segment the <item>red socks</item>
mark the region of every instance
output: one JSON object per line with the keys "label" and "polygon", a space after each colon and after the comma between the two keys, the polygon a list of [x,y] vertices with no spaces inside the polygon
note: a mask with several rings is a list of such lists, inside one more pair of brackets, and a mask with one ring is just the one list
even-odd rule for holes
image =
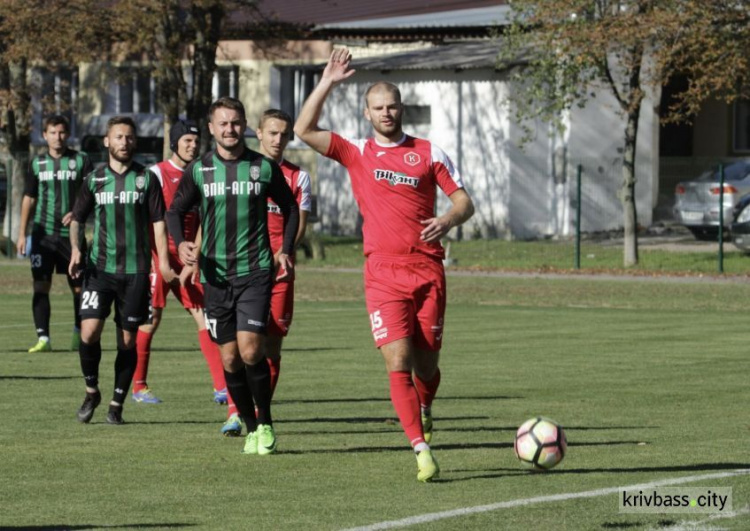
{"label": "red socks", "polygon": [[150,349],[153,336],[149,333],[138,330],[136,338],[137,365],[133,377],[133,392],[136,393],[147,387],[147,376],[150,357]]}
{"label": "red socks", "polygon": [[217,345],[211,339],[207,329],[203,329],[198,332],[199,341],[201,350],[209,368],[213,382],[213,388],[217,390],[221,390],[227,387],[224,375],[224,369],[221,360],[221,356]]}
{"label": "red socks", "polygon": [[423,409],[427,409],[431,407],[433,401],[440,383],[441,373],[438,367],[432,379],[428,381],[422,381],[415,373],[414,378],[414,383],[419,397],[420,405]]}
{"label": "red socks", "polygon": [[271,396],[273,397],[274,392],[279,379],[281,358],[277,360],[273,360],[267,357],[267,361],[269,366],[270,371],[271,383]]}
{"label": "red socks", "polygon": [[411,375],[411,371],[397,371],[389,373],[391,401],[398,416],[404,431],[412,446],[425,442],[421,422],[420,400]]}

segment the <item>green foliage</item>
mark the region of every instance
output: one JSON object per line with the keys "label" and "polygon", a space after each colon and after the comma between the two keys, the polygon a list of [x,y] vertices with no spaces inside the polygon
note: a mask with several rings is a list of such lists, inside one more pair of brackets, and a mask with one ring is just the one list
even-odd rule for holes
{"label": "green foliage", "polygon": [[[61,278],[54,282],[52,332],[54,353],[30,355],[24,351],[35,340],[29,307],[31,284],[28,268],[3,263],[0,318],[3,332],[3,366],[0,372],[0,440],[3,450],[0,526],[10,528],[340,529],[461,508],[747,468],[745,411],[747,342],[745,308],[750,285],[567,280],[450,277],[441,389],[435,404],[435,451],[442,468],[442,480],[430,485],[417,484],[415,460],[390,405],[382,359],[373,347],[358,274],[300,271],[294,326],[285,343],[283,367],[274,409],[280,452],[268,458],[241,456],[242,441],[219,436],[224,409],[211,403],[210,379],[198,349],[191,318],[171,301],[153,345],[149,383],[165,402],[156,406],[126,404],[124,426],[105,425],[103,405],[89,425],[79,425],[74,417],[84,393],[77,354],[65,351],[70,327],[70,298]],[[616,495],[535,504],[418,524],[414,529],[553,529],[557,530],[652,529],[664,527],[748,529],[749,476],[703,481],[703,487],[732,487],[735,513],[715,522],[706,515],[618,514]],[[540,414],[556,419],[567,429],[570,451],[559,467],[548,474],[526,472],[511,453],[514,431],[527,417]],[[105,400],[111,392],[114,351],[112,321],[105,326],[101,375]]]}

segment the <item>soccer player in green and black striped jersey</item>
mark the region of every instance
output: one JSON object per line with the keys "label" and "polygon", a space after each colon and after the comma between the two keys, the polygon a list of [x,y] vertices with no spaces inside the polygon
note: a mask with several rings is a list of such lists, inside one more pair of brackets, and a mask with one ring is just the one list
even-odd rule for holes
{"label": "soccer player in green and black striped jersey", "polygon": [[[242,453],[266,455],[276,452],[276,440],[271,417],[271,377],[263,346],[270,306],[272,282],[291,278],[293,266],[291,260],[299,219],[297,203],[279,167],[274,161],[246,148],[243,137],[247,124],[244,106],[235,98],[221,98],[213,103],[209,111],[209,128],[217,147],[188,166],[167,215],[167,223],[183,263],[193,267],[199,254],[201,276],[204,285],[206,322],[213,340],[219,345],[228,389],[248,432]],[[267,201],[269,197],[279,206],[285,220],[283,247],[276,260],[270,246],[267,222]],[[182,219],[196,205],[200,211],[202,239],[199,253],[196,243],[184,241]]]}
{"label": "soccer player in green and black striped jersey", "polygon": [[[150,290],[149,274],[151,265],[150,228],[152,223],[160,264],[165,263],[164,279],[168,282],[177,281],[174,272],[169,270],[163,196],[157,177],[143,166],[133,160],[136,142],[136,124],[131,118],[119,116],[109,120],[104,143],[108,150],[108,164],[88,175],[75,202],[70,233],[72,252],[68,272],[75,278],[83,273],[84,280],[80,306],[81,324],[80,360],[86,388],[86,398],[77,413],[79,422],[89,423],[101,399],[98,383],[101,348],[100,339],[104,324],[114,301],[117,332],[117,356],[115,362],[115,387],[106,421],[111,424],[122,424],[122,409],[137,363],[135,340],[138,328],[147,319]],[[94,235],[85,271],[81,272],[82,257],[79,228],[93,211]]]}
{"label": "soccer player in green and black striped jersey", "polygon": [[[49,295],[53,273],[66,274],[71,253],[69,238],[69,227],[73,202],[84,178],[93,168],[87,154],[68,149],[69,123],[64,116],[55,115],[44,119],[42,135],[48,146],[47,153],[34,157],[30,162],[27,173],[21,211],[21,220],[16,249],[21,256],[27,253],[26,230],[33,213],[33,224],[29,254],[33,281],[32,309],[38,340],[28,352],[42,352],[51,350],[49,325],[51,310]],[[74,299],[74,329],[71,349],[77,350],[80,337],[80,320],[78,312],[82,281],[67,276],[67,280]]]}

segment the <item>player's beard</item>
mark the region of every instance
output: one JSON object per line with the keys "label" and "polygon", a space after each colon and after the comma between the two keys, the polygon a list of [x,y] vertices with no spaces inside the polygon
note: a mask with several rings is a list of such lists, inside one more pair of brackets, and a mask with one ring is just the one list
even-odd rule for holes
{"label": "player's beard", "polygon": [[134,148],[125,148],[124,150],[121,148],[116,148],[111,145],[108,149],[110,157],[121,163],[126,164],[132,160],[134,152]]}
{"label": "player's beard", "polygon": [[373,121],[372,124],[374,129],[380,134],[387,137],[392,137],[396,135],[401,135],[402,131],[402,122],[400,118],[394,118],[391,123],[386,125],[379,121],[377,122]]}
{"label": "player's beard", "polygon": [[238,136],[223,136],[215,139],[216,143],[221,147],[227,151],[231,152],[238,149],[241,144],[241,138]]}

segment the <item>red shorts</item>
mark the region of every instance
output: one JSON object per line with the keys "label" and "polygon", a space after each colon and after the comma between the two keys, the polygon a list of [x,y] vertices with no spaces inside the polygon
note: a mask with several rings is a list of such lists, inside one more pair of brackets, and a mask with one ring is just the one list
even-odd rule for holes
{"label": "red shorts", "polygon": [[270,310],[267,331],[268,335],[286,337],[292,322],[294,306],[294,281],[290,282],[278,282],[274,284],[272,291]]}
{"label": "red shorts", "polygon": [[371,254],[366,260],[364,272],[365,295],[373,336],[378,348],[385,344],[407,337],[412,337],[415,348],[438,352],[442,346],[444,317],[446,304],[446,285],[443,265],[439,261],[419,255],[399,256]]}
{"label": "red shorts", "polygon": [[[155,257],[152,261],[152,269],[150,275],[152,298],[151,304],[153,308],[158,308],[162,309],[166,307],[166,297],[170,289],[185,309],[204,308],[204,295],[203,286],[198,283],[191,283],[184,287],[178,284],[174,285],[167,284],[163,279],[158,267],[156,267],[158,261]],[[170,253],[169,261],[172,268],[178,274],[182,271],[183,265],[178,258]]]}

